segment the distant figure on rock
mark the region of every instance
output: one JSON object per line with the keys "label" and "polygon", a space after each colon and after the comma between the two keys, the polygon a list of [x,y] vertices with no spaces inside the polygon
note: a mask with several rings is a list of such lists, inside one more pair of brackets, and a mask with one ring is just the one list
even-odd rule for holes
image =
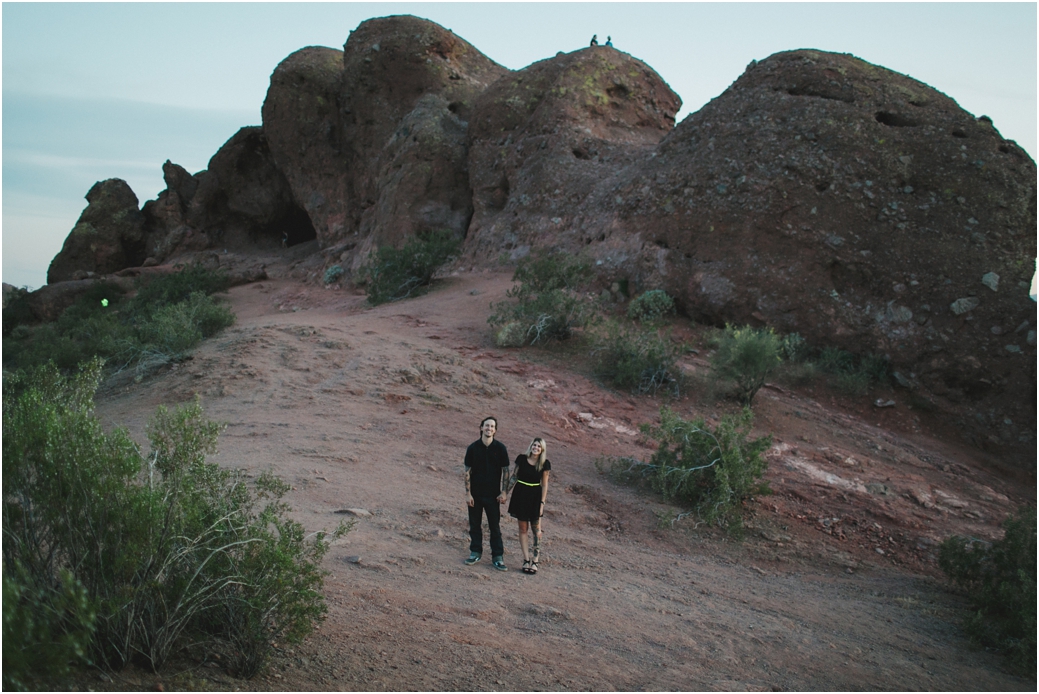
{"label": "distant figure on rock", "polygon": [[612,40],[613,39],[609,36],[608,36],[606,41],[605,46],[609,47],[613,47]]}
{"label": "distant figure on rock", "polygon": [[593,47],[598,46],[598,44],[597,35],[593,35],[592,40],[591,38],[590,46]]}

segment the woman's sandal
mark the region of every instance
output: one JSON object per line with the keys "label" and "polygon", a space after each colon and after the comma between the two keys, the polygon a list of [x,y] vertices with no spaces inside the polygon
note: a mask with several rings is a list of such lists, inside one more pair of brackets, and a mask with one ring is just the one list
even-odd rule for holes
{"label": "woman's sandal", "polygon": [[530,566],[531,568],[532,561],[530,560],[525,560],[523,563],[522,567],[522,571],[525,573],[531,573]]}
{"label": "woman's sandal", "polygon": [[530,574],[537,574],[538,570],[538,561],[531,561],[529,569],[526,569],[526,572]]}

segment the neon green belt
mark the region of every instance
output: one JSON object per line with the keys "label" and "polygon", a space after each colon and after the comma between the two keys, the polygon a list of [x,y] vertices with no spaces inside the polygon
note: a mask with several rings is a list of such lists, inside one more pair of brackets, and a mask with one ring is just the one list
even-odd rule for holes
{"label": "neon green belt", "polygon": [[531,483],[525,482],[521,480],[517,480],[518,484],[523,484],[527,486],[535,487],[540,486],[540,483]]}

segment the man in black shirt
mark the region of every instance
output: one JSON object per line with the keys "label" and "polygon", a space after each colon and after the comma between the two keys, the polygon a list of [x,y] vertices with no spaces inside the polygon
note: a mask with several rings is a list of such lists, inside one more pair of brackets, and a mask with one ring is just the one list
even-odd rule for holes
{"label": "man in black shirt", "polygon": [[500,527],[500,504],[505,503],[508,487],[510,462],[505,445],[494,439],[497,423],[495,417],[487,417],[480,424],[481,438],[467,447],[464,462],[464,473],[471,539],[470,547],[471,553],[465,563],[471,565],[477,563],[482,555],[482,517],[486,512],[494,568],[507,572],[503,559],[504,548]]}

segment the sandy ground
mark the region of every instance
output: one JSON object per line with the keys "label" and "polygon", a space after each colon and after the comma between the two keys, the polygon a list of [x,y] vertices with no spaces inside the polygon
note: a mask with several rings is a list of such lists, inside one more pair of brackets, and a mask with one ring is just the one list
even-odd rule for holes
{"label": "sandy ground", "polygon": [[[997,538],[999,523],[1018,502],[1035,499],[1034,479],[1017,479],[978,452],[958,445],[934,423],[920,420],[902,403],[878,410],[872,394],[860,402],[836,398],[822,386],[802,391],[770,384],[755,399],[756,430],[774,435],[767,478],[776,493],[750,503],[747,538],[741,543],[686,519],[663,527],[660,518],[674,509],[641,492],[617,485],[596,470],[595,459],[604,454],[648,458],[652,451],[634,432],[641,422],[655,422],[662,400],[607,391],[570,366],[580,361],[575,350],[496,349],[485,317],[511,284],[508,273],[477,272],[451,276],[425,297],[369,309],[360,293],[277,279],[237,287],[228,294],[238,323],[199,348],[192,359],[136,382],[127,374],[113,378],[99,396],[98,411],[107,425],[124,426],[143,441],[144,426],[157,405],[186,402],[199,393],[208,416],[226,424],[216,461],[256,472],[271,469],[294,487],[288,499],[308,529],[332,529],[344,517],[357,524],[326,556],[328,618],[302,646],[281,645],[272,669],[251,681],[234,680],[214,664],[157,676],[130,670],[91,687],[130,689],[383,690],[1034,690],[1036,682],[1006,674],[999,655],[973,648],[958,627],[966,602],[947,590],[934,561],[937,542],[954,532]],[[515,458],[537,434],[545,437],[553,469],[544,524],[545,547],[539,575],[522,574],[515,521],[503,517],[508,573],[496,572],[487,560],[465,567],[468,543],[461,460],[487,414],[499,418],[498,435]],[[684,363],[693,387],[669,405],[687,417],[733,411],[733,404],[713,398],[703,389],[707,352],[702,348]],[[679,324],[675,335],[695,338],[694,328]]]}

